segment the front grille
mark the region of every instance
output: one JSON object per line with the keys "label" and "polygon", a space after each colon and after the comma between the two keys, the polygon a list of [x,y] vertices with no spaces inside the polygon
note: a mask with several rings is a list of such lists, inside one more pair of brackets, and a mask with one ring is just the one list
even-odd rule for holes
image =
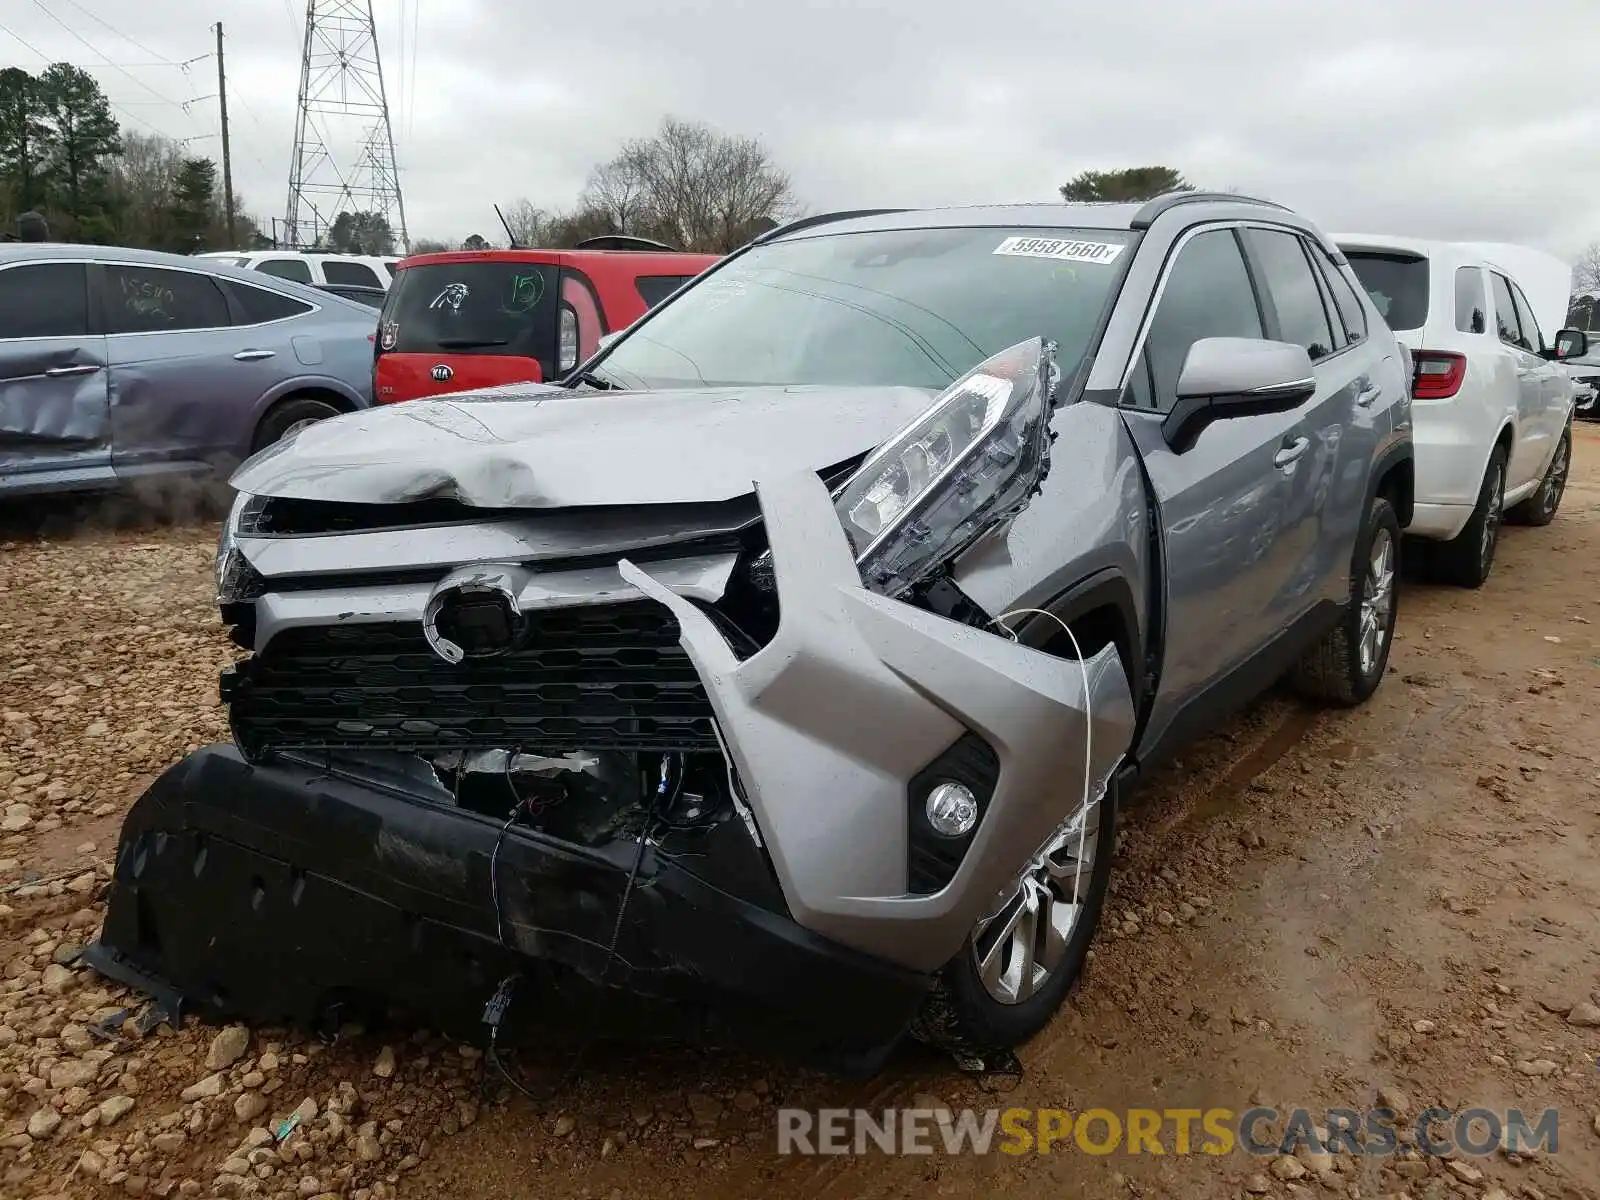
{"label": "front grille", "polygon": [[535,752],[601,749],[648,751],[717,749],[710,704],[696,671],[678,642],[679,625],[665,608],[647,601],[529,613],[530,633],[522,647],[498,657],[447,664],[430,649],[417,622],[291,628],[275,635],[263,651],[239,664],[224,681],[235,740],[251,756],[273,749],[398,749],[421,751],[460,747],[493,747]]}

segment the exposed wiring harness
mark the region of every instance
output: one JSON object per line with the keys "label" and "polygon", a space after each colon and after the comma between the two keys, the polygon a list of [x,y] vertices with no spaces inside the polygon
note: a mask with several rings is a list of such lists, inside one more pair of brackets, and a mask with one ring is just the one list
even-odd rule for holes
{"label": "exposed wiring harness", "polygon": [[[605,985],[614,963],[629,903],[638,881],[651,831],[656,828],[681,829],[693,827],[671,822],[667,815],[682,791],[687,765],[683,754],[678,753],[676,779],[671,771],[672,755],[662,755],[658,782],[648,797],[637,838],[636,850],[622,895],[598,984]],[[591,1042],[582,1043],[561,1084],[535,1089],[506,1063],[498,1051],[498,1037],[521,977],[519,972],[504,977],[484,1008],[483,1020],[491,1032],[485,1057],[489,1063],[514,1090],[538,1104],[549,1100],[578,1076]],[[497,939],[502,947],[515,953],[515,948],[507,942],[500,900],[498,866],[499,852],[511,827],[522,813],[536,811],[531,799],[518,797],[511,781],[511,754],[506,758],[506,780],[513,793],[514,805],[499,831],[490,857],[490,889],[495,912]]]}

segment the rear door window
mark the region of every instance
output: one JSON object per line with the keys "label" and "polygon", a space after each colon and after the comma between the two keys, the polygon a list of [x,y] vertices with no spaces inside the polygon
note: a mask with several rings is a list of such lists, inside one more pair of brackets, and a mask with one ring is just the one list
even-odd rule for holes
{"label": "rear door window", "polygon": [[1522,335],[1524,347],[1536,352],[1542,352],[1544,348],[1542,334],[1535,315],[1520,286],[1513,281],[1511,287]]}
{"label": "rear door window", "polygon": [[381,287],[382,283],[375,271],[364,263],[329,260],[324,260],[323,265],[323,272],[326,282],[331,284]]}
{"label": "rear door window", "polygon": [[472,262],[423,264],[400,271],[384,309],[383,350],[402,353],[462,353],[516,356],[538,360],[546,375],[555,371],[557,289],[554,268],[550,265],[477,260]]}
{"label": "rear door window", "polygon": [[0,271],[0,334],[6,338],[67,338],[88,336],[89,328],[86,267],[80,263],[41,263],[16,266]]}
{"label": "rear door window", "polygon": [[1508,279],[1497,273],[1491,273],[1491,284],[1495,307],[1496,327],[1499,338],[1505,344],[1526,349],[1532,348],[1523,336]]}
{"label": "rear door window", "polygon": [[233,324],[226,300],[219,286],[211,277],[199,273],[129,264],[106,264],[104,268],[104,298],[107,332],[113,334],[164,332],[224,328]]}
{"label": "rear door window", "polygon": [[263,273],[277,277],[310,284],[312,278],[309,265],[304,259],[292,258],[268,259],[258,263],[255,269]]}
{"label": "rear door window", "polygon": [[1287,231],[1251,229],[1246,232],[1247,243],[1264,278],[1278,322],[1278,335],[1283,341],[1304,346],[1313,362],[1327,356],[1334,348],[1333,334],[1321,291],[1306,255],[1302,238]]}
{"label": "rear door window", "polygon": [[1429,261],[1423,257],[1400,253],[1382,253],[1362,251],[1346,251],[1346,256],[1377,310],[1392,330],[1403,331],[1420,329],[1427,323],[1429,312]]}
{"label": "rear door window", "polygon": [[1482,269],[1475,267],[1461,267],[1455,271],[1455,328],[1462,333],[1484,334],[1487,330],[1487,306],[1484,289]]}
{"label": "rear door window", "polygon": [[687,275],[677,276],[639,276],[636,281],[636,289],[647,307],[653,308],[668,297],[692,277]]}

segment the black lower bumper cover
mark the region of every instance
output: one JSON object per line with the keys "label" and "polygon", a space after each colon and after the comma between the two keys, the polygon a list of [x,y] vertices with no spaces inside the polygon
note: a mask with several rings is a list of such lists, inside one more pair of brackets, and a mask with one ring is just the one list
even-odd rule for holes
{"label": "black lower bumper cover", "polygon": [[782,916],[713,888],[675,860],[648,850],[628,902],[614,956],[607,955],[637,847],[630,840],[591,850],[516,828],[500,844],[497,873],[505,942],[498,935],[489,873],[500,823],[292,759],[252,766],[230,745],[199,750],[160,776],[135,804],[123,826],[104,930],[86,957],[99,972],[142,991],[216,1015],[314,1027],[402,1012],[456,1037],[482,1039],[484,1005],[508,974],[522,977],[501,1038],[518,1040],[600,1032],[630,1036],[635,1018],[652,1034],[755,1034],[852,1072],[875,1070],[904,1031],[932,980],[817,937]]}

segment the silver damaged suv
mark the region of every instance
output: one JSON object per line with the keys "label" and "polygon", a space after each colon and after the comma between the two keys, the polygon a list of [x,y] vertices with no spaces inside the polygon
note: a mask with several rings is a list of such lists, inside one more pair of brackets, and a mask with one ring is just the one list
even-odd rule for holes
{"label": "silver damaged suv", "polygon": [[1413,508],[1410,403],[1402,351],[1329,239],[1293,211],[1240,197],[1185,193],[1145,203],[867,212],[808,218],[762,236],[621,334],[559,385],[515,385],[353,414],[309,427],[244,464],[217,562],[222,617],[248,655],[223,673],[235,745],[201,749],[152,784],[125,823],[105,929],[89,958],[104,973],[169,999],[263,1020],[330,1024],[395,1006],[467,1035],[548,1037],[644,1005],[649,1031],[725,1025],[796,1034],[809,1053],[869,1071],[905,1032],[994,1048],[1015,1045],[1046,1025],[1080,972],[1107,890],[1117,797],[1138,773],[1285,675],[1307,697],[1358,705],[1382,680],[1395,624],[1400,535]]}

